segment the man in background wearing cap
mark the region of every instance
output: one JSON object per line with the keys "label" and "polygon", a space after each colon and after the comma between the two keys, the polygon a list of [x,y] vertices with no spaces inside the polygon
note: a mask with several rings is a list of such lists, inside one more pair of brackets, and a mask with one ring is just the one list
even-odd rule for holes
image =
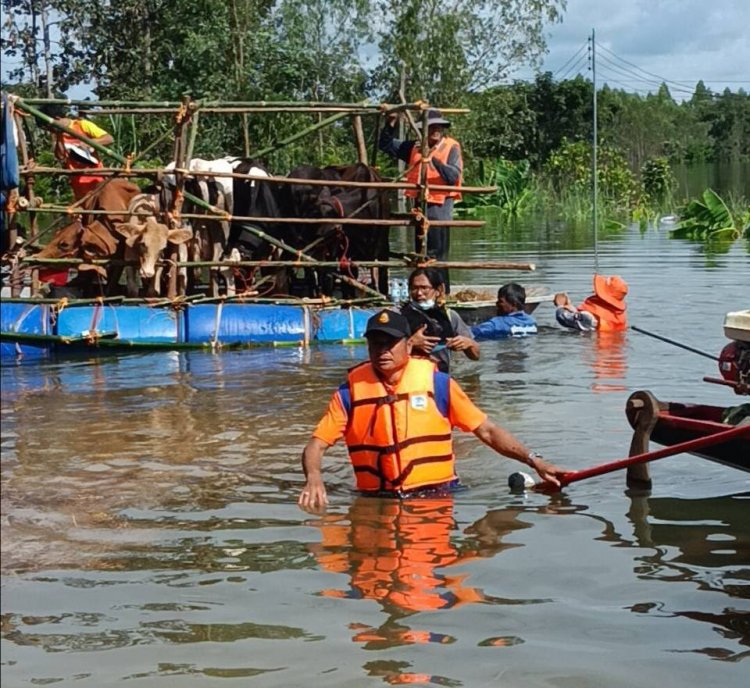
{"label": "man in background wearing cap", "polygon": [[577,308],[572,305],[566,293],[557,293],[554,298],[556,309],[556,319],[562,326],[583,331],[619,331],[627,329],[626,305],[624,299],[628,292],[628,285],[622,278],[616,275],[608,276],[594,275],[593,283],[594,289],[594,295],[590,296]]}
{"label": "man in background wearing cap", "polygon": [[[426,180],[428,188],[436,185],[461,187],[463,164],[460,144],[454,139],[445,134],[451,123],[443,118],[440,111],[432,109],[428,111],[428,130],[427,134],[429,147]],[[403,161],[407,164],[406,181],[415,184],[421,183],[423,166],[421,144],[412,140],[403,141],[395,138],[395,127],[399,117],[399,113],[390,113],[380,135],[379,146],[386,154]],[[460,191],[428,190],[426,215],[429,221],[443,220],[452,221],[454,202],[461,199]],[[431,227],[427,234],[426,255],[441,261],[448,257],[450,239],[449,226]],[[405,191],[406,196],[418,200],[420,194],[415,188]],[[450,293],[450,284],[447,270],[442,270],[447,293]],[[421,253],[422,247],[417,236],[416,250]]]}
{"label": "man in background wearing cap", "polygon": [[326,450],[341,438],[345,439],[359,490],[369,495],[404,497],[422,494],[438,494],[458,486],[451,433],[453,426],[473,433],[483,442],[499,453],[534,468],[543,481],[559,486],[558,478],[564,471],[543,459],[508,432],[492,422],[474,405],[461,388],[450,376],[437,370],[434,363],[427,359],[411,358],[411,333],[408,320],[397,311],[383,310],[369,318],[365,332],[370,360],[350,369],[347,380],[334,394],[324,415],[303,452],[302,461],[306,482],[299,498],[299,506],[316,511],[329,503],[321,473],[322,459]]}

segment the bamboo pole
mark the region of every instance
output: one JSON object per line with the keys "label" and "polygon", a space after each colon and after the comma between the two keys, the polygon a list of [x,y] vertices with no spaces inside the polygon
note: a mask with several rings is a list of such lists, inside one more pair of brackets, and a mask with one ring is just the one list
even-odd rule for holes
{"label": "bamboo pole", "polygon": [[349,112],[344,112],[336,114],[321,121],[299,132],[277,142],[258,151],[255,151],[247,157],[254,158],[261,158],[283,147],[333,123],[347,116]]}
{"label": "bamboo pole", "polygon": [[[22,164],[28,167],[29,160],[26,136],[18,113],[14,113],[14,119],[19,139],[19,146]],[[11,296],[19,296],[23,288],[22,279],[18,263],[14,263],[10,274]],[[34,188],[35,181],[33,173],[22,174],[25,178],[25,197],[30,208],[33,204],[35,199]],[[12,217],[8,246],[9,250],[16,250],[17,231],[18,203]],[[29,230],[30,240],[36,239],[37,234],[37,228],[36,215],[31,215]],[[38,274],[38,270],[32,270],[32,288]]]}
{"label": "bamboo pole", "polygon": [[[491,261],[479,262],[421,260],[417,255],[414,260],[364,261],[351,261],[352,266],[367,268],[396,268],[429,267],[464,269],[485,269],[531,271],[537,270],[535,264]],[[303,268],[316,267],[336,268],[341,266],[341,261],[319,261],[280,242],[278,247],[302,256],[297,260],[256,260],[231,262],[223,261],[176,261],[177,267],[299,267]],[[68,265],[73,266],[81,264],[105,265],[139,265],[138,261],[95,259],[89,260],[78,258],[37,258],[30,256],[20,259],[19,263],[39,265]]]}
{"label": "bamboo pole", "polygon": [[[419,185],[406,182],[395,181],[383,182],[359,182],[358,181],[307,179],[278,176],[263,176],[239,173],[204,171],[198,172],[184,168],[168,170],[164,168],[135,168],[128,171],[120,168],[96,168],[96,176],[139,177],[157,177],[166,173],[172,173],[178,171],[189,177],[195,176],[217,178],[227,178],[263,181],[276,184],[300,184],[314,186],[329,187],[333,186],[345,188],[369,188],[381,190],[419,189]],[[91,169],[64,169],[53,167],[39,167],[33,166],[28,169],[40,174],[80,175],[91,174]],[[462,186],[460,190],[464,193],[492,193],[498,190],[496,186],[484,187]],[[430,189],[435,190],[455,191],[457,187],[446,185],[431,185]]]}
{"label": "bamboo pole", "polygon": [[368,156],[362,123],[362,119],[360,115],[353,115],[352,121],[356,144],[357,145],[358,161],[363,164],[368,166]]}
{"label": "bamboo pole", "polygon": [[428,167],[425,161],[427,160],[429,152],[428,131],[428,110],[424,109],[422,116],[421,158],[420,169],[419,202],[420,217],[416,221],[416,230],[417,234],[416,243],[416,252],[426,258],[427,252],[427,237],[429,229],[429,225],[427,219],[427,197],[428,193],[427,182],[427,177]]}
{"label": "bamboo pole", "polygon": [[[188,134],[186,126],[190,121],[191,115],[191,99],[189,95],[184,95],[181,102],[181,108],[175,122],[175,145],[174,149],[175,179],[175,192],[173,196],[170,218],[170,225],[180,225],[183,200],[185,196],[184,187],[186,174],[182,169],[190,164]],[[178,271],[175,265],[178,248],[173,245],[170,255],[170,267],[168,275],[168,298],[174,298],[177,294],[177,275]]]}
{"label": "bamboo pole", "polygon": [[373,140],[371,158],[373,167],[376,166],[378,150],[379,150],[379,142],[380,130],[382,125],[383,117],[382,112],[375,121],[374,126],[374,136]]}
{"label": "bamboo pole", "polygon": [[189,166],[193,157],[193,153],[198,132],[198,125],[200,112],[198,111],[192,115],[190,123],[190,132],[187,147],[187,152],[185,156],[186,164]]}
{"label": "bamboo pole", "polygon": [[[380,114],[372,109],[329,106],[325,107],[279,107],[268,106],[264,107],[199,107],[195,110],[208,114],[256,114],[260,113],[275,114],[331,114],[338,113],[350,115],[370,116]],[[108,107],[96,109],[82,108],[78,111],[89,116],[124,115],[141,115],[168,116],[173,115],[176,108],[136,107]],[[384,108],[388,112],[400,109],[406,112],[411,112],[405,108],[392,108]],[[458,114],[453,111],[445,110],[446,114]]]}
{"label": "bamboo pole", "polygon": [[[215,218],[227,221],[246,222],[259,222],[271,224],[293,223],[309,225],[352,225],[382,227],[401,226],[409,226],[413,225],[413,220],[396,218],[392,219],[323,218],[266,217],[262,216],[235,216],[228,213],[207,203],[199,204],[214,213]],[[429,222],[433,226],[470,227],[480,227],[485,225],[485,221],[475,220],[440,220]],[[68,208],[56,206],[52,207],[45,204],[41,207],[25,209],[26,213],[68,213]],[[105,210],[83,210],[76,209],[74,214],[87,215],[111,215],[113,211]],[[212,216],[198,213],[181,213],[179,217],[189,219],[212,219]],[[201,200],[188,192],[184,192],[185,198],[196,203]],[[140,217],[149,217],[148,213],[143,212],[131,214]]]}
{"label": "bamboo pole", "polygon": [[[286,107],[294,109],[300,107],[347,107],[353,109],[363,108],[372,111],[378,111],[382,108],[390,107],[395,108],[409,107],[419,111],[423,106],[422,102],[390,104],[384,103],[325,101],[242,101],[202,100],[194,101],[196,108],[205,107]],[[130,107],[149,106],[174,109],[181,106],[182,100],[167,101],[129,100],[104,100],[94,101],[90,100],[28,97],[23,100],[32,105],[59,104],[87,109],[102,107]],[[441,108],[444,113],[464,113],[469,112],[467,108]]]}

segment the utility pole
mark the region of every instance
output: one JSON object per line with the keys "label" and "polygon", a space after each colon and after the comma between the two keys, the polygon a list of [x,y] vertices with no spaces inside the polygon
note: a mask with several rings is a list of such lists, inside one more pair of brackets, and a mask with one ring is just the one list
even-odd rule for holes
{"label": "utility pole", "polygon": [[598,127],[597,100],[596,57],[595,29],[592,29],[590,41],[591,68],[592,72],[593,92],[593,125],[592,148],[592,214],[594,246],[594,257],[595,261],[594,272],[598,274],[598,229],[597,225],[598,217],[598,186],[597,163]]}

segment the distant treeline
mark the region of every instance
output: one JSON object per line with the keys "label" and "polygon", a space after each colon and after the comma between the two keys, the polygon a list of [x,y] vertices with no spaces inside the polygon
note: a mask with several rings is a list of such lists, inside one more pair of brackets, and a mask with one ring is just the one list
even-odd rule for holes
{"label": "distant treeline", "polygon": [[[655,158],[667,158],[671,163],[682,162],[688,163],[731,159],[750,160],[750,96],[745,91],[713,93],[699,80],[691,98],[678,103],[663,83],[657,93],[644,96],[610,88],[606,85],[597,92],[599,143],[623,154],[632,170],[639,171],[646,162]],[[549,72],[538,76],[534,82],[518,82],[467,95],[465,102],[473,111],[460,125],[461,138],[469,159],[486,159],[527,160],[538,169],[566,141],[591,141],[593,122],[593,87],[591,82],[580,76],[570,80],[555,81]]]}

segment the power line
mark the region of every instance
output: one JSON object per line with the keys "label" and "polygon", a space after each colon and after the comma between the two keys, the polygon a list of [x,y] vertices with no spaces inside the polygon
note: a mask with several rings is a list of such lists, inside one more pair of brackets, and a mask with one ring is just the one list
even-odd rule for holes
{"label": "power line", "polygon": [[575,53],[559,68],[552,74],[553,78],[560,72],[564,70],[574,59],[578,57],[580,53],[586,49],[588,43],[583,43]]}
{"label": "power line", "polygon": [[[612,70],[618,75],[628,77],[633,77],[639,82],[644,83],[658,87],[665,85],[665,81],[660,81],[653,79],[644,78],[632,70],[621,66],[613,62],[603,55],[599,57],[605,64],[607,68]],[[682,87],[672,86],[670,91],[691,95],[695,92],[693,90]]]}
{"label": "power line", "polygon": [[647,95],[653,91],[651,89],[644,87],[636,87],[630,86],[626,83],[615,78],[605,72],[603,76],[604,85],[617,84],[630,93],[634,92],[640,95]]}
{"label": "power line", "polygon": [[672,83],[682,88],[688,87],[692,85],[687,82],[680,82],[672,80],[644,69],[633,63],[626,60],[604,46],[600,45],[599,47],[607,53],[608,53],[618,60],[650,76],[658,79],[663,82]]}
{"label": "power line", "polygon": [[581,71],[579,70],[586,65],[588,61],[588,56],[582,55],[574,64],[569,67],[565,74],[561,76],[559,80],[562,81],[566,80],[570,74],[576,74]]}

